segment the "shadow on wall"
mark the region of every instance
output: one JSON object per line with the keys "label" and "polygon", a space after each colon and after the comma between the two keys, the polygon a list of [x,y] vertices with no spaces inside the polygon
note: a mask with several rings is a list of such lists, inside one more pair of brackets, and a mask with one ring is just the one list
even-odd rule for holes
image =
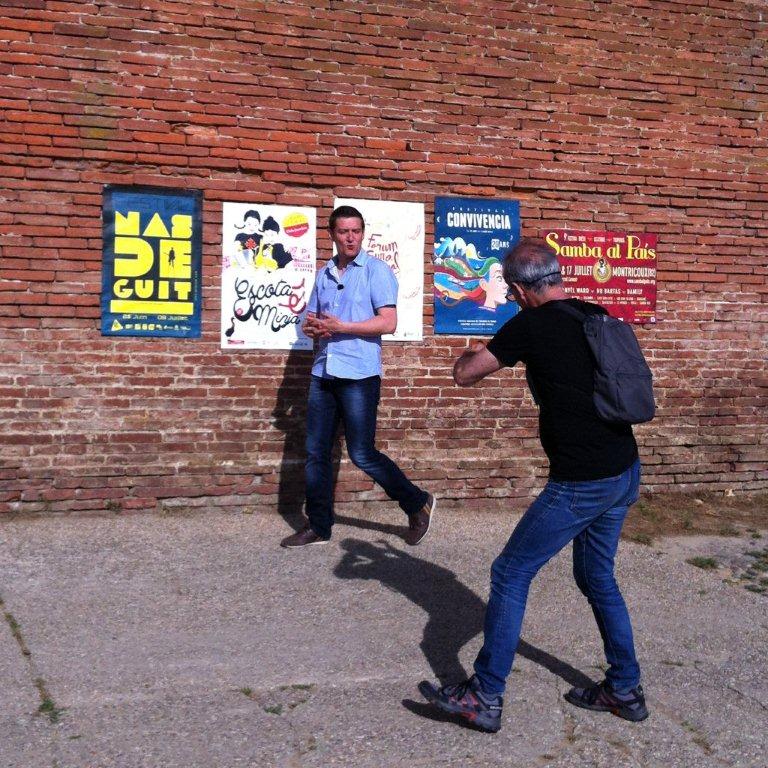
{"label": "shadow on wall", "polygon": [[[345,553],[333,572],[341,579],[372,579],[380,582],[386,587],[401,594],[424,610],[427,616],[420,647],[434,674],[442,684],[460,681],[468,676],[460,661],[460,650],[482,632],[485,610],[485,602],[460,581],[452,571],[396,548],[383,540],[374,543],[348,538],[340,543]],[[522,640],[518,646],[517,653],[561,678],[571,685],[584,687],[594,684],[590,678],[565,662]],[[417,703],[412,702],[413,707],[407,707],[420,714],[424,714]]]}
{"label": "shadow on wall", "polygon": [[[284,435],[278,487],[277,511],[294,531],[304,526],[305,519],[302,514],[304,506],[304,474],[307,400],[309,388],[313,355],[312,350],[290,350],[287,357],[282,380],[278,389],[275,406],[272,412],[273,426]],[[337,435],[332,452],[334,488],[339,469],[341,446]]]}

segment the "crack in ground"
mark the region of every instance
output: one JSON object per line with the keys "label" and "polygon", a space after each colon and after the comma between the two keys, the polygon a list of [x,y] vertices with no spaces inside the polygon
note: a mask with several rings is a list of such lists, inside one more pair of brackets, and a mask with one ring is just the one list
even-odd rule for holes
{"label": "crack in ground", "polygon": [[318,748],[317,738],[312,734],[305,738],[301,734],[299,729],[290,716],[292,712],[302,705],[308,702],[317,687],[315,683],[297,683],[256,690],[248,687],[243,687],[236,690],[247,698],[257,703],[265,714],[278,717],[286,724],[293,737],[293,748],[294,752],[288,759],[287,765],[291,768],[299,768],[302,758]]}
{"label": "crack in ground", "polygon": [[[728,682],[724,682],[724,686],[729,690],[733,692],[742,699],[756,706],[764,711],[768,711],[768,706],[758,699],[740,690]],[[693,669],[698,673],[709,677],[709,673],[705,670],[700,668],[701,662],[695,660],[692,665]]]}
{"label": "crack in ground", "polygon": [[29,672],[33,684],[38,693],[41,702],[36,714],[45,715],[52,724],[58,723],[64,710],[56,705],[51,695],[46,682],[37,669],[18,622],[10,611],[6,610],[5,601],[0,596],[0,608],[13,636],[19,647]]}
{"label": "crack in ground", "polygon": [[679,717],[675,711],[658,702],[654,702],[654,710],[664,715],[668,720],[676,725],[682,732],[688,736],[691,743],[709,759],[717,761],[720,765],[728,767],[732,765],[732,763],[714,753],[714,749],[708,740],[706,734],[697,727],[688,721]]}
{"label": "crack in ground", "polygon": [[727,688],[735,693],[740,697],[745,700],[755,705],[761,709],[768,712],[768,706],[764,704],[764,703],[748,694],[747,694],[728,683],[726,683],[726,688]]}

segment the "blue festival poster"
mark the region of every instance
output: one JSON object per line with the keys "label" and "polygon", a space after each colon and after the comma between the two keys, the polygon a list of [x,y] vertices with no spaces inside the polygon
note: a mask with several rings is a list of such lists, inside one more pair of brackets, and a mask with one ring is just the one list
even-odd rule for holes
{"label": "blue festival poster", "polygon": [[519,201],[488,198],[437,197],[435,201],[434,224],[434,332],[440,334],[493,335],[508,320],[516,314],[519,308],[516,302],[507,298],[507,287],[502,274],[502,263],[505,253],[520,239]]}
{"label": "blue festival poster", "polygon": [[156,187],[106,185],[103,198],[103,249],[101,315],[101,335],[126,336],[181,337],[191,338],[200,337],[202,244],[201,191]]}

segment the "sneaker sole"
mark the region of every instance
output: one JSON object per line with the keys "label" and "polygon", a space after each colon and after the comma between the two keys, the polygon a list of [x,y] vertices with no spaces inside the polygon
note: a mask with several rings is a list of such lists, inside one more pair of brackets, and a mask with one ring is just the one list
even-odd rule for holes
{"label": "sneaker sole", "polygon": [[429,519],[426,531],[424,533],[417,541],[413,542],[410,546],[417,546],[425,539],[428,534],[430,530],[436,508],[437,502],[437,498],[433,496],[432,504],[430,508]]}
{"label": "sneaker sole", "polygon": [[287,544],[281,543],[280,546],[287,549],[303,549],[303,548],[316,545],[327,544],[330,542],[330,539],[325,540],[322,539],[315,541],[304,544]]}
{"label": "sneaker sole", "polygon": [[598,712],[607,712],[622,719],[632,722],[640,722],[648,718],[649,713],[646,709],[640,712],[633,712],[630,710],[625,710],[615,707],[610,707],[603,705],[590,705],[582,702],[578,699],[574,697],[570,697],[568,692],[564,696],[565,700],[575,706],[586,710]]}
{"label": "sneaker sole", "polygon": [[424,698],[443,712],[458,715],[483,731],[491,733],[497,733],[500,729],[501,725],[498,720],[489,720],[480,713],[473,712],[469,712],[457,706],[443,701],[439,696],[439,691],[432,684],[427,681],[423,681],[418,684],[418,689]]}

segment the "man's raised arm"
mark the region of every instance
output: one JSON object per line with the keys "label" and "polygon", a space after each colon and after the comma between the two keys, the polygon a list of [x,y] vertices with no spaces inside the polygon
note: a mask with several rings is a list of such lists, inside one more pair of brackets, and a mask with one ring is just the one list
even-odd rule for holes
{"label": "man's raised arm", "polygon": [[461,386],[469,386],[476,383],[490,374],[500,370],[502,366],[493,354],[488,351],[484,343],[476,341],[471,343],[469,348],[458,358],[453,369],[453,377],[456,383]]}

